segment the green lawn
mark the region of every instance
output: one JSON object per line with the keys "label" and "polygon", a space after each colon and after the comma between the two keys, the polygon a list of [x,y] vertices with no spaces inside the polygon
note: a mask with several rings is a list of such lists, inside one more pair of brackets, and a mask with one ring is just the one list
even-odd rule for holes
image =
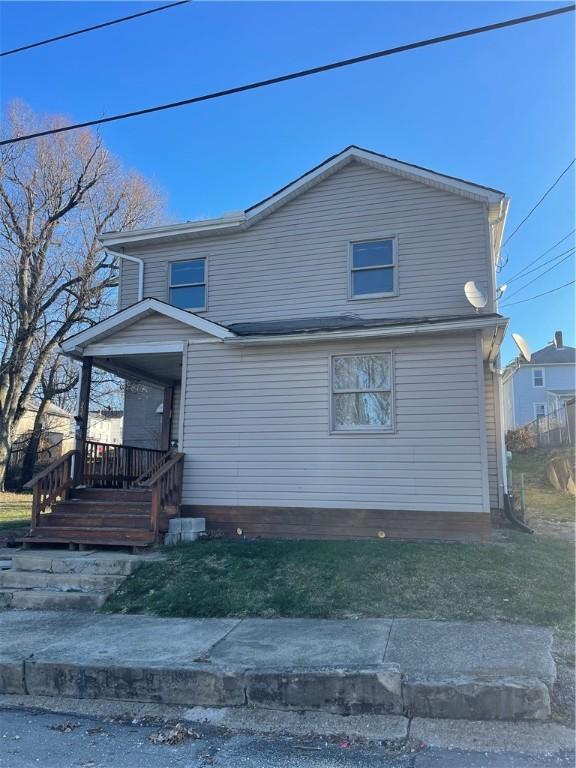
{"label": "green lawn", "polygon": [[[574,523],[575,517],[575,498],[567,493],[561,493],[556,490],[548,483],[545,473],[545,462],[556,451],[534,450],[526,453],[514,453],[511,465],[515,492],[519,504],[519,487],[520,473],[525,473],[525,493],[528,523],[537,527],[541,524],[552,523]],[[569,449],[563,449],[563,453],[570,453]]]}
{"label": "green lawn", "polygon": [[32,495],[23,493],[0,492],[0,531],[8,530],[29,525],[31,516],[31,511]]}
{"label": "green lawn", "polygon": [[315,617],[334,618],[402,616],[462,620],[501,620],[568,628],[572,625],[574,598],[574,551],[572,543],[555,538],[512,532],[498,532],[492,545],[440,544],[381,541],[234,541],[212,540],[166,549],[167,561],[148,564],[128,579],[106,604],[106,610],[186,617]]}

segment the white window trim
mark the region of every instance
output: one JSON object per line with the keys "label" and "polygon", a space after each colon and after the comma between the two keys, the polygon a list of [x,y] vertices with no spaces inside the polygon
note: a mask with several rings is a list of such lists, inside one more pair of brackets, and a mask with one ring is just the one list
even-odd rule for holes
{"label": "white window trim", "polygon": [[[395,393],[395,359],[394,350],[386,349],[373,350],[369,349],[351,353],[336,353],[329,355],[329,435],[366,435],[370,434],[383,435],[388,435],[396,433]],[[336,428],[335,421],[334,395],[343,393],[334,391],[334,359],[344,357],[356,357],[368,355],[388,355],[390,359],[390,390],[372,390],[390,392],[391,398],[391,422],[389,427],[381,426],[368,427],[363,425],[358,427]],[[349,390],[355,392],[362,390]]]}
{"label": "white window trim", "polygon": [[[363,238],[353,240],[348,242],[348,299],[351,301],[359,301],[398,296],[398,243],[396,235],[384,235],[382,236],[367,236]],[[388,268],[393,270],[393,281],[394,289],[390,292],[381,292],[369,294],[354,295],[352,275],[354,271],[358,271],[378,269],[378,266],[363,268],[354,268],[353,263],[353,246],[362,243],[380,242],[386,240],[392,240],[392,264],[388,265],[381,265],[381,268]]]}
{"label": "white window trim", "polygon": [[[193,307],[177,307],[186,311],[199,312],[208,310],[208,287],[209,265],[209,261],[207,256],[199,256],[197,257],[188,257],[184,259],[174,259],[168,262],[168,291],[167,302],[173,306],[177,306],[171,304],[171,290],[174,288],[193,287],[204,286],[204,302],[203,306]],[[172,265],[192,262],[195,261],[204,261],[204,283],[193,283],[176,285],[172,285]]]}
{"label": "white window trim", "polygon": [[[546,384],[545,375],[545,371],[544,367],[535,368],[532,369],[532,382],[533,388],[537,389],[541,389],[545,388]],[[535,384],[536,371],[542,371],[542,385],[540,386]]]}
{"label": "white window trim", "polygon": [[[535,420],[540,417],[546,415],[546,403],[540,402],[538,403],[533,403],[533,408],[534,418]],[[544,414],[538,414],[537,412],[537,408],[541,405],[544,409]]]}

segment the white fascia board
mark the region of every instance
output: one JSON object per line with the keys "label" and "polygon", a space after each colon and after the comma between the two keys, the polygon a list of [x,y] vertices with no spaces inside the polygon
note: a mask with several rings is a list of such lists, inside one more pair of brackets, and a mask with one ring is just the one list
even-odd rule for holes
{"label": "white fascia board", "polygon": [[395,337],[399,336],[448,333],[502,328],[504,332],[508,322],[508,318],[479,318],[478,320],[463,322],[444,322],[427,325],[407,325],[390,327],[368,328],[344,330],[286,334],[270,336],[235,336],[231,339],[225,339],[224,343],[254,345],[288,343],[302,343],[322,341],[330,341]]}
{"label": "white fascia board", "polygon": [[61,347],[65,353],[80,352],[85,345],[107,335],[124,326],[136,321],[140,317],[155,312],[175,320],[221,340],[232,338],[236,335],[223,327],[189,312],[151,298],[147,298],[119,312],[88,329],[77,334],[62,342]]}
{"label": "white fascia board", "polygon": [[182,353],[183,351],[185,342],[167,342],[163,343],[141,344],[88,344],[83,351],[84,356],[102,357],[106,357],[136,355],[163,354],[170,353]]}
{"label": "white fascia board", "polygon": [[238,229],[245,223],[246,217],[245,212],[213,219],[187,222],[180,224],[121,232],[111,232],[100,235],[98,239],[106,248],[120,245],[144,245],[148,242],[181,237],[189,234],[208,233],[216,231]]}

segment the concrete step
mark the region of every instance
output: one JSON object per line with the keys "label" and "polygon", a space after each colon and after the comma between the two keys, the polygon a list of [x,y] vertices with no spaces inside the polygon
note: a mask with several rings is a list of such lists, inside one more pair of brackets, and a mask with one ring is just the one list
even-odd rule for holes
{"label": "concrete step", "polygon": [[103,605],[108,595],[101,593],[71,592],[61,592],[49,590],[34,590],[0,589],[0,607],[20,610],[73,610],[94,611]]}
{"label": "concrete step", "polygon": [[104,575],[77,573],[68,574],[64,573],[52,573],[41,571],[28,571],[11,569],[0,573],[0,589],[17,589],[52,590],[62,592],[76,591],[81,592],[99,592],[108,593],[118,587],[125,577],[121,575]]}
{"label": "concrete step", "polygon": [[62,550],[36,550],[34,551],[19,551],[13,557],[13,567],[15,571],[38,571],[56,574],[79,574],[88,575],[127,576],[138,568],[143,561],[139,556],[115,552],[104,552],[68,553]]}

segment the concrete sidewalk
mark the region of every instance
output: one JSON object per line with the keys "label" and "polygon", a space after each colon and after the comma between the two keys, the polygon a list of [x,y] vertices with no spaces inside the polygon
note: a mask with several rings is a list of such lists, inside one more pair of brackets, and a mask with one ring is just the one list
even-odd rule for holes
{"label": "concrete sidewalk", "polygon": [[256,707],[285,710],[313,710],[347,715],[364,713],[483,720],[546,719],[550,714],[550,693],[557,673],[551,653],[552,636],[546,629],[493,623],[468,623],[394,619],[336,620],[280,619],[167,619],[126,615],[102,615],[71,612],[11,611],[0,613],[0,693],[149,702],[196,707]]}

